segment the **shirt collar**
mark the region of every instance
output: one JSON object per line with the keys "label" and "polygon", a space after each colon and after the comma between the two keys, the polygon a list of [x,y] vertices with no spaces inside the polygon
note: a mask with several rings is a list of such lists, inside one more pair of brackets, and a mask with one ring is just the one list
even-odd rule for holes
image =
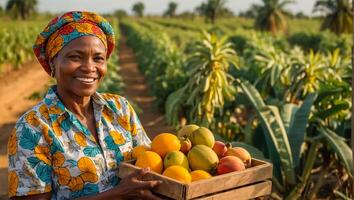
{"label": "shirt collar", "polygon": [[[50,87],[44,98],[44,103],[47,105],[48,109],[49,116],[58,115],[62,115],[66,113],[69,113],[69,110],[66,109],[64,105],[59,98],[57,94],[57,87],[58,86],[54,85]],[[95,92],[92,96],[93,103],[96,104],[95,106],[101,109],[106,105],[105,100],[102,96],[102,95],[97,92]]]}

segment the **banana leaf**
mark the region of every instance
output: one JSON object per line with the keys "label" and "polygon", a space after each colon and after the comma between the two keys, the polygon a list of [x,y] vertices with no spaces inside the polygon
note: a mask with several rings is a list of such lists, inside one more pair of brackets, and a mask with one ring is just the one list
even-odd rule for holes
{"label": "banana leaf", "polygon": [[295,114],[292,125],[291,123],[289,127],[288,137],[292,139],[290,139],[290,144],[292,152],[294,164],[295,167],[298,167],[300,163],[300,152],[301,146],[304,141],[306,132],[306,129],[308,122],[309,115],[311,111],[311,108],[315,99],[317,95],[314,93],[312,93],[307,95],[302,104]]}
{"label": "banana leaf", "polygon": [[177,125],[178,123],[178,113],[183,95],[185,92],[185,87],[183,87],[170,94],[168,97],[165,104],[165,108],[166,112],[165,115],[167,120],[169,124],[173,125]]}
{"label": "banana leaf", "polygon": [[291,149],[286,131],[278,109],[277,107],[273,106],[266,106],[258,91],[257,91],[253,85],[246,81],[242,81],[244,82],[239,82],[240,86],[255,108],[260,118],[262,126],[265,131],[266,140],[268,148],[270,152],[270,158],[274,163],[274,168],[279,169],[275,164],[279,162],[278,159],[280,159],[281,166],[284,179],[289,185],[294,185],[296,180]]}
{"label": "banana leaf", "polygon": [[351,148],[346,144],[345,139],[345,138],[338,136],[337,133],[336,133],[329,129],[325,127],[320,126],[319,131],[324,137],[330,149],[337,155],[340,160],[340,161],[344,166],[348,174],[352,179],[354,170],[353,165],[353,154]]}
{"label": "banana leaf", "polygon": [[295,115],[299,108],[299,106],[295,104],[290,103],[283,105],[283,106],[281,110],[281,115],[285,128],[287,132],[288,134],[289,132],[289,127],[291,127],[294,122],[295,118]]}

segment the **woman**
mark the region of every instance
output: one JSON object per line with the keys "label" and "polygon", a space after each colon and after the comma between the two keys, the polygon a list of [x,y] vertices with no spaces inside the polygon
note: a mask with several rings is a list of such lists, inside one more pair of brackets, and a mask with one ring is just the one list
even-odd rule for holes
{"label": "woman", "polygon": [[96,93],[96,90],[107,72],[107,60],[113,51],[115,43],[112,27],[105,19],[95,13],[74,11],[66,13],[52,20],[44,30],[39,35],[33,48],[36,56],[46,72],[56,79],[57,85],[51,87],[42,101],[27,112],[19,119],[9,139],[8,147],[9,161],[9,196],[13,199],[71,199],[75,198],[92,199],[123,199],[127,198],[140,199],[159,199],[151,193],[150,189],[161,182],[155,181],[142,181],[142,176],[148,172],[147,168],[122,180],[117,177],[118,164],[129,157],[129,153],[134,146],[141,145],[149,145],[150,141],[141,125],[135,112],[126,99],[117,95]]}

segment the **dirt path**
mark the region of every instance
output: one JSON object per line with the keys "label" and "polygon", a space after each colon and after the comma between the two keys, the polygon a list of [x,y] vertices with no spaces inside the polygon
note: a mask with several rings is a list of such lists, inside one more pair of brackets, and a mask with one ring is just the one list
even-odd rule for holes
{"label": "dirt path", "polygon": [[120,39],[119,60],[121,69],[120,73],[123,78],[125,85],[124,95],[130,100],[137,104],[143,111],[143,113],[138,114],[142,124],[151,139],[156,135],[163,132],[174,132],[174,129],[167,124],[163,115],[154,108],[153,103],[155,97],[152,97],[149,93],[148,87],[144,76],[139,72],[137,63],[135,59],[134,54],[131,48],[126,45],[126,39],[123,34]]}
{"label": "dirt path", "polygon": [[19,116],[23,114],[24,112],[37,103],[37,101],[29,100],[28,98],[32,93],[37,91],[41,91],[48,82],[49,81],[49,77],[37,62],[32,62],[23,66],[20,70],[11,72],[7,74],[0,77],[0,147],[0,199],[7,199],[7,164],[8,166],[7,157],[7,143],[8,137],[13,127]]}

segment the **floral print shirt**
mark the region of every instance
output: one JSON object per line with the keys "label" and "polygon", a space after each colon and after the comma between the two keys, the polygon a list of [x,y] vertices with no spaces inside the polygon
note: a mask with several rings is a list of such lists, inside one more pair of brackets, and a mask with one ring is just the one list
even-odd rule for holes
{"label": "floral print shirt", "polygon": [[52,192],[52,199],[70,199],[99,193],[110,189],[118,184],[120,179],[117,177],[118,163],[131,158],[131,149],[138,145],[150,145],[150,141],[133,109],[126,99],[118,95],[94,93],[92,99],[94,114],[99,141],[96,140],[87,127],[83,126],[73,113],[67,110],[56,94],[56,87],[52,86],[48,91],[44,99],[20,118],[12,132],[8,144],[9,166],[8,170],[9,190],[9,196],[24,196],[49,192]]}

